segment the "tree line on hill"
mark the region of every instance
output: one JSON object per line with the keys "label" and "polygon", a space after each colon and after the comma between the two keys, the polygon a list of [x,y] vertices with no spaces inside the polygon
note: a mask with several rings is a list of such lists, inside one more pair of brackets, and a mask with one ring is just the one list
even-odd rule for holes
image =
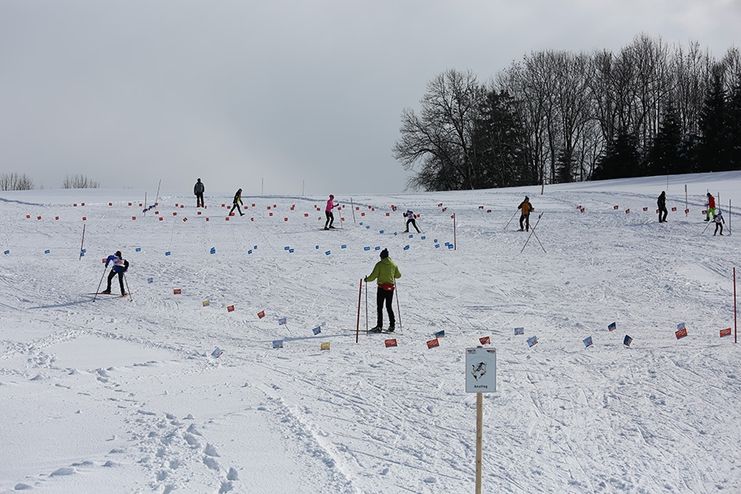
{"label": "tree line on hill", "polygon": [[[25,190],[31,190],[35,188],[33,180],[25,174],[11,172],[0,174],[0,191]],[[78,174],[79,175],[66,176],[62,184],[62,188],[67,189],[75,189],[100,188],[100,183],[84,175]]]}
{"label": "tree line on hill", "polygon": [[429,81],[418,112],[408,108],[402,111],[400,136],[393,149],[394,157],[413,174],[408,184],[412,188],[428,190],[476,189],[641,176],[741,169],[741,54],[737,48],[731,48],[719,59],[693,42],[686,47],[669,44],[642,34],[616,53],[604,49],[589,54],[550,50],[530,53],[503,70],[490,83],[480,83],[474,73],[449,70]]}

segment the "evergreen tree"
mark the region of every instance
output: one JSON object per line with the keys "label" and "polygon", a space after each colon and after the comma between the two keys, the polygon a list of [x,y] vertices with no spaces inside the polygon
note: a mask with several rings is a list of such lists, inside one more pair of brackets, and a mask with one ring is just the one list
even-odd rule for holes
{"label": "evergreen tree", "polygon": [[606,150],[598,162],[592,178],[596,180],[618,178],[622,178],[636,176],[640,168],[640,164],[636,137],[624,129],[621,129],[614,140],[609,143]]}
{"label": "evergreen tree", "polygon": [[486,188],[503,187],[533,183],[533,177],[529,177],[529,169],[525,153],[525,132],[515,112],[513,98],[505,91],[489,90],[483,99],[473,125],[472,142],[474,168],[476,177],[475,184],[476,188]]}
{"label": "evergreen tree", "polygon": [[727,151],[727,158],[728,168],[736,170],[741,169],[741,73],[735,77],[737,82],[730,96],[727,112],[728,132]]}
{"label": "evergreen tree", "polygon": [[729,139],[728,133],[726,99],[722,68],[716,67],[713,71],[712,80],[709,90],[706,96],[700,118],[700,140],[697,150],[697,171],[715,171],[728,169],[727,158],[727,147]]}
{"label": "evergreen tree", "polygon": [[683,159],[681,155],[681,148],[682,142],[681,127],[677,113],[671,102],[669,102],[658,132],[648,153],[646,167],[648,174],[657,175],[679,173],[683,172]]}

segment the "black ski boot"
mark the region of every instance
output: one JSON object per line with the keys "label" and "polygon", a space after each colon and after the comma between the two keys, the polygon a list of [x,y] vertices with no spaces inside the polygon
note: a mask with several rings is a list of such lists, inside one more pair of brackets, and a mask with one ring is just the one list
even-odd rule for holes
{"label": "black ski boot", "polygon": [[383,329],[382,326],[378,325],[370,329],[369,332],[374,333],[381,333]]}

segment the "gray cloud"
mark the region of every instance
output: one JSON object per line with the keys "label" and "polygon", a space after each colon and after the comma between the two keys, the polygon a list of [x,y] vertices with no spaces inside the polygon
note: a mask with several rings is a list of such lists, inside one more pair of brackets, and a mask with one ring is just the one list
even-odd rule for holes
{"label": "gray cloud", "polygon": [[0,0],[0,171],[24,171],[46,187],[58,187],[66,173],[87,173],[109,186],[147,186],[162,178],[168,192],[187,191],[197,175],[202,177],[210,192],[228,192],[240,185],[250,194],[258,193],[264,176],[266,193],[298,194],[305,179],[307,193],[402,191],[407,176],[390,154],[398,133],[400,111],[405,107],[416,107],[428,81],[447,68],[470,69],[487,81],[508,64],[529,51],[549,48],[590,51],[599,48],[620,48],[641,31],[683,44],[694,38],[718,54],[737,44],[741,13],[738,2],[725,0],[607,1],[374,1],[144,1]]}

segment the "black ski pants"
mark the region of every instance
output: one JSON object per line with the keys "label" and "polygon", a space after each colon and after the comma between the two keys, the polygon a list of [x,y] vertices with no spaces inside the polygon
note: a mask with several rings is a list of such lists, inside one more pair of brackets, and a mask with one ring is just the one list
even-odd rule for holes
{"label": "black ski pants", "polygon": [[231,209],[229,214],[231,215],[236,207],[240,215],[244,215],[243,214],[239,205],[239,203],[234,203],[232,208]]}
{"label": "black ski pants", "polygon": [[377,327],[383,327],[383,309],[384,303],[388,313],[390,326],[395,326],[395,315],[393,311],[393,300],[394,290],[386,290],[378,286],[377,291]]}
{"label": "black ski pants", "polygon": [[720,235],[723,235],[723,227],[722,223],[720,223],[716,222],[714,236],[718,233],[718,229],[720,229]]}
{"label": "black ski pants", "polygon": [[205,207],[204,202],[204,198],[203,194],[196,194],[197,202],[197,207]]}
{"label": "black ski pants", "polygon": [[659,209],[659,222],[666,222],[666,218],[668,214],[668,209],[667,211],[666,207],[662,207],[660,208]]}
{"label": "black ski pants", "polygon": [[416,224],[416,222],[414,218],[412,218],[407,220],[406,225],[405,233],[409,232],[409,226],[410,224],[414,227],[418,234],[420,231]]}
{"label": "black ski pants", "polygon": [[122,295],[125,294],[124,281],[123,277],[124,275],[123,271],[118,273],[112,269],[109,274],[107,280],[107,286],[106,291],[110,292],[111,288],[112,281],[115,276],[118,275],[119,279],[120,290]]}
{"label": "black ski pants", "polygon": [[520,230],[530,231],[529,230],[529,214],[526,215],[522,213],[519,222],[520,226]]}
{"label": "black ski pants", "polygon": [[325,214],[326,218],[325,227],[323,228],[327,229],[333,226],[334,216],[332,211],[326,211],[325,209]]}

